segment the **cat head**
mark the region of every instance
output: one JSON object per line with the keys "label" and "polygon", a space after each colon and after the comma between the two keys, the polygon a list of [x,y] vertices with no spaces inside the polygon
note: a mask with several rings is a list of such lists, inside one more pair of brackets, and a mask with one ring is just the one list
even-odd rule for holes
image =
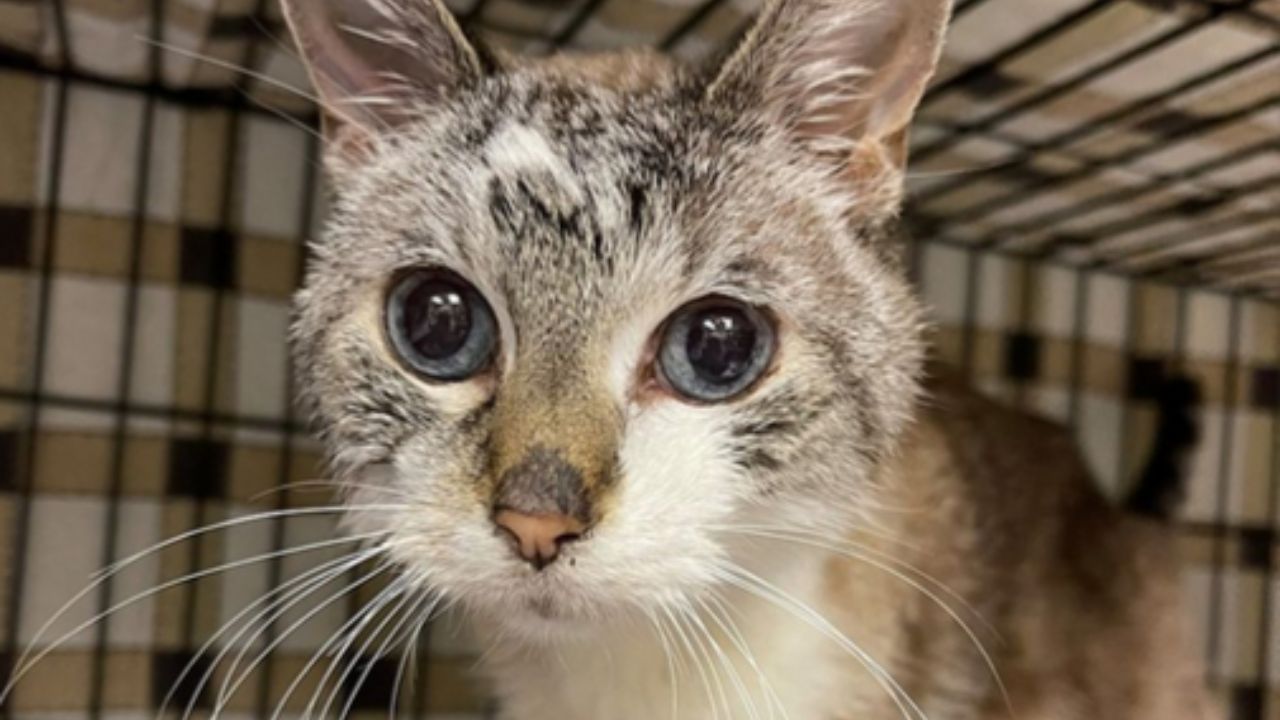
{"label": "cat head", "polygon": [[618,615],[688,601],[720,583],[729,568],[754,562],[733,540],[734,526],[841,527],[874,513],[875,469],[911,417],[922,356],[918,307],[895,260],[891,230],[901,194],[908,124],[937,60],[948,8],[946,0],[786,0],[769,4],[752,32],[721,65],[697,71],[645,52],[518,61],[479,50],[434,0],[291,0],[285,10],[322,104],[334,206],[297,299],[293,348],[300,384],[348,492],[350,526],[384,534],[389,554],[414,579],[525,636],[546,640]]}

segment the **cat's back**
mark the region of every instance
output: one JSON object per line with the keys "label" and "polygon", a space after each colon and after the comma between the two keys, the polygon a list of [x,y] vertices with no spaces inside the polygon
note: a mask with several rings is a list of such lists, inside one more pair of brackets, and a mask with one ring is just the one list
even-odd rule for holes
{"label": "cat's back", "polygon": [[959,586],[1005,640],[998,662],[1020,716],[1031,718],[1169,718],[1176,720],[1211,717],[1203,700],[1201,669],[1190,646],[1180,588],[1175,536],[1166,525],[1129,515],[1101,494],[1068,428],[984,397],[943,371],[933,373],[920,419],[896,461],[909,478],[906,486],[921,506],[936,508],[906,521],[918,525],[909,532],[928,541],[919,562],[945,582]]}

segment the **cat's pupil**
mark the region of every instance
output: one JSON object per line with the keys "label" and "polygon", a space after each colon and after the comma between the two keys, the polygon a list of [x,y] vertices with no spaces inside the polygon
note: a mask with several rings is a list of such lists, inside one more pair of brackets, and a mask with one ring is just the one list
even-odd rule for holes
{"label": "cat's pupil", "polygon": [[710,308],[699,313],[694,319],[687,336],[686,349],[690,364],[704,380],[718,384],[729,383],[741,377],[751,367],[757,340],[756,328],[749,318],[740,310],[733,308]]}
{"label": "cat's pupil", "polygon": [[419,353],[427,358],[437,360],[449,358],[461,350],[471,331],[472,320],[471,313],[464,291],[454,284],[441,280],[431,280],[422,283],[409,294],[404,304],[405,336]]}

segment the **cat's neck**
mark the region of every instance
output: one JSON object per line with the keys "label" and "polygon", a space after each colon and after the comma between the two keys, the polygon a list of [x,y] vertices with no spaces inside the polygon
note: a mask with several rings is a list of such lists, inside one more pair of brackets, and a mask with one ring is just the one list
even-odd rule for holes
{"label": "cat's neck", "polygon": [[[822,703],[841,694],[816,692],[826,685],[836,683],[847,659],[817,616],[828,614],[827,555],[811,550],[789,548],[785,555],[752,564],[751,573],[761,580],[752,593],[729,587],[682,612],[673,611],[610,626],[602,632],[561,642],[532,646],[499,643],[484,664],[512,720],[567,720],[609,718],[613,720],[651,720],[664,717],[715,718],[821,717],[826,714]],[[848,700],[848,684],[841,686],[844,700]]]}

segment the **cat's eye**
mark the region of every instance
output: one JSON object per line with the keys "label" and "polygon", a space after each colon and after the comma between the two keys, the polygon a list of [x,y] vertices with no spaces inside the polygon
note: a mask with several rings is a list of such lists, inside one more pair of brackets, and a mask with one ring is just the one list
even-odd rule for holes
{"label": "cat's eye", "polygon": [[711,297],[686,305],[671,316],[662,332],[658,354],[658,371],[673,390],[690,399],[706,402],[722,401],[735,397],[751,387],[768,367],[774,351],[775,337],[773,325],[763,312],[743,302],[723,297]]}
{"label": "cat's eye", "polygon": [[403,274],[394,282],[388,295],[385,316],[387,334],[395,351],[410,368],[428,378],[441,381],[457,381],[471,377],[489,367],[497,342],[497,327],[491,308],[474,286],[450,271],[435,268],[413,270]]}

